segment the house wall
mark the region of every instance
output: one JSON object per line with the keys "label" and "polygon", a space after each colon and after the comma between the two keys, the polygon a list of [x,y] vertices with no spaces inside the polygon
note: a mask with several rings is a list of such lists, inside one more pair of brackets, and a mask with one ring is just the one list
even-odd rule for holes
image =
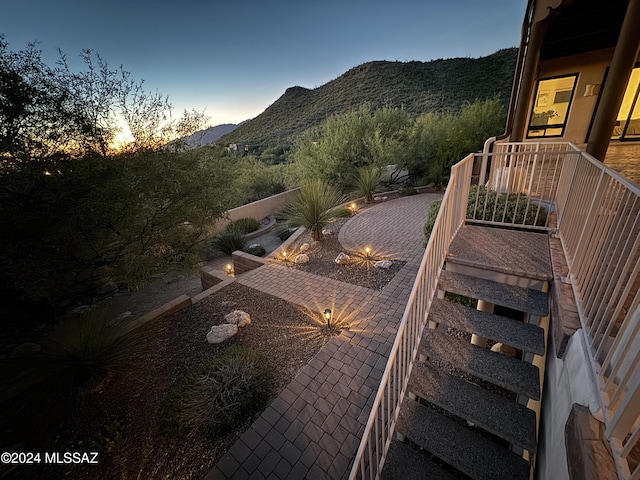
{"label": "house wall", "polygon": [[575,143],[579,145],[585,145],[587,134],[597,101],[598,95],[583,96],[587,85],[602,84],[606,69],[609,65],[613,54],[613,48],[589,53],[551,60],[540,64],[538,78],[541,79],[574,73],[578,73],[577,85],[570,110],[566,129],[563,137],[557,139]]}
{"label": "house wall", "polygon": [[591,373],[586,336],[581,328],[570,339],[563,359],[557,358],[552,329],[550,329],[545,382],[542,405],[542,411],[536,471],[538,480],[569,480],[569,475],[565,437],[565,427],[574,403],[586,406],[594,417],[601,419],[601,414],[596,381]]}

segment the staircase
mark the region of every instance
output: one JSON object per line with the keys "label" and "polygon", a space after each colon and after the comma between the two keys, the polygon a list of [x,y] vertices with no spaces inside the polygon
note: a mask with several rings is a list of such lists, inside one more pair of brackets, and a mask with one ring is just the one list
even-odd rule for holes
{"label": "staircase", "polygon": [[[537,446],[537,414],[526,405],[541,398],[540,371],[531,361],[545,355],[545,331],[536,324],[548,314],[548,297],[540,289],[551,277],[550,268],[546,271],[545,260],[526,258],[532,252],[540,256],[539,242],[549,242],[545,234],[517,232],[514,245],[513,231],[465,226],[454,240],[438,285],[440,295],[433,301],[429,315],[429,327],[425,329],[396,425],[396,439],[392,442],[382,474],[382,479],[451,479],[455,478],[529,480]],[[511,318],[465,306],[445,297],[444,291],[493,304]],[[510,356],[470,342],[471,334],[488,340],[489,346],[498,343],[509,346]],[[477,235],[492,236],[490,244],[477,247],[491,250],[486,252],[469,249]],[[537,249],[527,249],[527,242],[536,243]],[[499,261],[491,262],[494,254]]]}

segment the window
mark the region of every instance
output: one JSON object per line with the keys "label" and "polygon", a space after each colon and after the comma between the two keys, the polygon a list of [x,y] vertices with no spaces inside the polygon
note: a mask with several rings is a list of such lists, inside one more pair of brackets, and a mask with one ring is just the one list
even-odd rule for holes
{"label": "window", "polygon": [[567,121],[571,103],[575,89],[578,75],[574,74],[566,76],[539,80],[537,88],[535,100],[529,124],[527,135],[528,138],[544,137],[559,137],[563,136]]}
{"label": "window", "polygon": [[640,93],[640,68],[634,68],[625,92],[620,110],[618,114],[616,124],[612,135],[612,139],[640,139],[640,100],[638,97]]}

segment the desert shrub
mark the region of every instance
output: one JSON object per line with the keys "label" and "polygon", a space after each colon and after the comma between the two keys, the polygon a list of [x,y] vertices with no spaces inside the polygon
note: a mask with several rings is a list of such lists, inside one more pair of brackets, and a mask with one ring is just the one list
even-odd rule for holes
{"label": "desert shrub", "polygon": [[381,170],[375,166],[359,167],[356,174],[352,176],[353,193],[355,197],[364,197],[366,203],[373,201],[373,196],[379,189],[381,181]]}
{"label": "desert shrub", "polygon": [[[543,207],[538,208],[537,204],[531,203],[527,206],[528,198],[521,194],[498,194],[493,190],[489,189],[484,186],[479,186],[473,185],[470,190],[468,206],[467,207],[467,218],[471,219],[503,221],[511,223],[542,226],[546,223],[547,215],[547,210]],[[476,198],[477,200],[477,211],[476,208]]]}
{"label": "desert shrub", "polygon": [[412,187],[405,187],[399,190],[399,195],[403,196],[407,196],[416,195],[419,193],[417,189]]}
{"label": "desert shrub", "polygon": [[440,207],[442,203],[442,200],[438,200],[433,202],[432,202],[429,208],[427,216],[427,220],[424,226],[424,247],[428,243],[431,233],[435,224]]}
{"label": "desert shrub", "polygon": [[285,241],[295,232],[296,228],[289,225],[285,223],[286,224],[281,224],[275,227],[274,233],[280,240]]}
{"label": "desert shrub", "polygon": [[271,392],[272,370],[261,353],[252,349],[240,347],[231,347],[219,356],[211,359],[199,370],[189,376],[171,390],[162,413],[161,426],[166,433],[182,436],[196,432],[212,438],[222,435],[237,427],[264,408]]}
{"label": "desert shrub", "polygon": [[214,237],[212,241],[212,245],[214,249],[229,255],[238,250],[244,250],[246,243],[246,237],[242,230],[230,224],[227,228]]}
{"label": "desert shrub", "polygon": [[256,244],[257,245],[252,245],[245,248],[244,251],[247,253],[257,256],[262,257],[266,254],[266,250],[263,246]]}
{"label": "desert shrub", "polygon": [[[22,436],[30,440],[36,435],[44,434],[50,428],[55,428],[55,418],[73,414],[74,397],[83,389],[93,387],[110,374],[125,369],[131,356],[141,346],[139,329],[129,332],[126,321],[115,324],[108,323],[103,311],[94,308],[83,314],[64,320],[50,329],[42,338],[40,351],[9,359],[2,363],[0,405],[3,412],[0,428],[1,433],[15,436],[14,442]],[[57,416],[51,416],[50,411],[58,411]],[[51,408],[43,409],[44,403]]]}
{"label": "desert shrub", "polygon": [[338,189],[322,180],[315,179],[302,182],[299,190],[292,195],[290,202],[285,208],[283,212],[284,216],[291,225],[303,226],[309,230],[314,241],[323,240],[322,229],[335,218],[334,213],[335,208],[343,203],[345,199]]}
{"label": "desert shrub", "polygon": [[256,231],[260,228],[260,222],[254,218],[246,217],[231,221],[225,229],[238,229],[241,233],[246,234]]}
{"label": "desert shrub", "polygon": [[336,218],[347,218],[352,216],[353,214],[352,210],[348,207],[338,207],[332,211],[332,215]]}

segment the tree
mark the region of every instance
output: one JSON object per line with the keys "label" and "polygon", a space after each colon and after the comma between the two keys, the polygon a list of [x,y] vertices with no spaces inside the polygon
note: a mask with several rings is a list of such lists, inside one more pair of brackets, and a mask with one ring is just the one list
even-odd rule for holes
{"label": "tree", "polygon": [[[72,71],[63,52],[54,68],[45,64],[35,43],[28,44],[25,49],[15,52],[10,51],[4,36],[0,35],[0,162],[0,168],[14,167],[22,162],[58,158],[78,158],[88,154],[106,156],[116,153],[114,143],[117,133],[130,133],[132,138],[126,150],[158,149],[177,138],[181,138],[202,128],[207,119],[202,112],[184,112],[180,118],[172,119],[172,106],[166,97],[157,92],[151,93],[144,90],[144,81],[135,81],[123,67],[111,70],[101,57],[90,50],[81,51],[84,70]],[[126,126],[123,132],[120,126],[122,120]]]}
{"label": "tree", "polygon": [[335,115],[327,119],[320,129],[311,129],[294,145],[292,153],[293,161],[289,168],[288,174],[292,185],[304,178],[318,178],[334,184],[345,191],[350,186],[351,180],[359,168],[373,166],[380,168],[390,164],[396,164],[400,170],[406,162],[408,134],[412,121],[404,109],[384,108],[373,112],[369,106],[365,104],[358,109],[345,114]]}

